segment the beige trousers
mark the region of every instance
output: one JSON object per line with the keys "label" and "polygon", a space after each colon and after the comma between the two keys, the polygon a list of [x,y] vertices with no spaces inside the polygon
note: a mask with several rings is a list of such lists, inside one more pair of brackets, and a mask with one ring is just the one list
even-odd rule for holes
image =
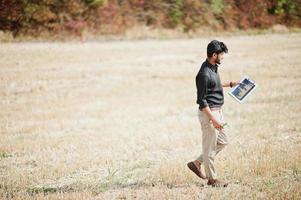
{"label": "beige trousers", "polygon": [[[214,165],[214,159],[217,154],[228,144],[228,141],[227,126],[223,129],[220,131],[214,128],[214,127],[210,121],[206,114],[198,109],[198,115],[201,126],[202,132],[202,146],[203,154],[200,155],[197,159],[197,160],[203,164],[205,170],[206,178],[209,179],[216,179],[216,173]],[[222,110],[213,110],[212,113],[215,118],[222,124],[226,123],[225,122],[222,114]]]}

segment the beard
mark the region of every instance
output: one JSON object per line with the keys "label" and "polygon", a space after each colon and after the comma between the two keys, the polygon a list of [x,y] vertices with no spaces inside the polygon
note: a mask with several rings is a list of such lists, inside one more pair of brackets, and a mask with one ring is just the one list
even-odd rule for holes
{"label": "beard", "polygon": [[218,58],[216,58],[215,63],[220,64],[221,64],[221,60]]}

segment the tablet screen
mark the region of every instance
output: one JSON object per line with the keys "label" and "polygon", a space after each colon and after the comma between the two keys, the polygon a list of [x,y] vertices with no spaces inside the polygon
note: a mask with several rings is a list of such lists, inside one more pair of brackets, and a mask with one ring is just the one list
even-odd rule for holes
{"label": "tablet screen", "polygon": [[255,82],[250,79],[246,77],[240,82],[240,84],[234,88],[231,92],[231,96],[232,96],[238,100],[240,103],[255,87]]}

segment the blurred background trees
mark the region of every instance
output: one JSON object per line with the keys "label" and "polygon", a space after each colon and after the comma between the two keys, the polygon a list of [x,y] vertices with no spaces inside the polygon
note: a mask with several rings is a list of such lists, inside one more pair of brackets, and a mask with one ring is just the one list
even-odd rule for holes
{"label": "blurred background trees", "polygon": [[14,36],[23,35],[29,35],[38,36],[43,33],[48,33],[54,35],[64,32],[79,35],[85,30],[95,34],[122,34],[128,29],[134,26],[140,25],[158,28],[167,28],[171,29],[178,28],[183,30],[183,32],[194,31],[203,27],[208,27],[214,30],[225,30],[259,28],[266,28],[278,23],[288,26],[301,26],[301,0],[71,0],[0,0],[0,30],[12,32]]}

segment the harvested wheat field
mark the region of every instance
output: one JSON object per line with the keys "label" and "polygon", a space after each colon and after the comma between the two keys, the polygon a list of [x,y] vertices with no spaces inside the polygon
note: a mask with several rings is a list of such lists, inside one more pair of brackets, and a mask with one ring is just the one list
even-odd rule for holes
{"label": "harvested wheat field", "polygon": [[301,199],[301,33],[291,33],[289,34],[272,34],[249,36],[227,36],[216,38],[225,42],[229,49],[219,70],[222,81],[239,80],[246,74],[257,82],[259,88],[241,105],[227,94],[230,89],[224,88],[225,100],[223,112],[229,127],[231,142],[216,158],[216,166],[219,179],[230,181],[228,188],[213,188],[197,177],[186,167],[186,163],[196,158],[201,152],[201,129],[197,114],[195,77],[206,55],[206,45],[214,38],[159,40],[71,43],[2,43],[0,47],[1,98],[0,183],[0,199],[7,199],[139,199]]}

